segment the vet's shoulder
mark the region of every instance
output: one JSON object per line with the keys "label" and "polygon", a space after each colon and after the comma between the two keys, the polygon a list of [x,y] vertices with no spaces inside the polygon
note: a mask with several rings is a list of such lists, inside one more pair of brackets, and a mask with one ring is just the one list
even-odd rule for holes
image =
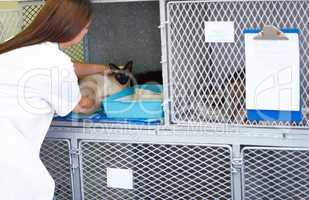
{"label": "vet's shoulder", "polygon": [[13,50],[4,55],[5,58],[12,63],[12,60],[16,59],[15,60],[16,64],[21,63],[28,66],[27,68],[32,67],[36,68],[39,67],[43,68],[61,66],[72,65],[72,63],[70,57],[66,55],[63,51],[60,50],[57,43],[47,42],[42,43],[28,46],[27,46]]}
{"label": "vet's shoulder", "polygon": [[0,64],[4,66],[8,65],[9,66],[13,67],[15,66],[19,68],[43,68],[61,65],[72,65],[71,59],[63,52],[59,48],[57,43],[45,42],[43,43],[37,44],[23,47],[15,49],[0,55]]}
{"label": "vet's shoulder", "polygon": [[60,49],[57,43],[47,42],[46,42],[37,46],[37,48],[43,52],[44,52],[44,54],[43,58],[48,60],[51,64],[58,64],[71,65],[72,63],[71,58],[61,50]]}

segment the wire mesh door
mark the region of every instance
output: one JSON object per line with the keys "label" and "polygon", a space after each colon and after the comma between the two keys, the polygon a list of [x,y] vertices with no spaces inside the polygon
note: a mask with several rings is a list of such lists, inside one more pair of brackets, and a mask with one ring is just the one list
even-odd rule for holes
{"label": "wire mesh door", "polygon": [[243,161],[242,175],[243,179],[243,199],[248,200],[266,199],[279,200],[295,200],[308,199],[309,195],[309,149],[303,149],[273,148],[251,147],[253,148],[246,148],[242,149]]}
{"label": "wire mesh door", "polygon": [[55,193],[57,200],[73,200],[73,192],[71,164],[70,151],[70,144],[69,140],[51,139],[45,139],[41,148],[40,157],[42,161],[54,180],[56,185],[55,189]]}
{"label": "wire mesh door", "polygon": [[[229,146],[206,146],[184,145],[156,144],[139,144],[117,143],[90,141],[83,141],[80,143],[81,155],[81,169],[84,200],[111,199],[123,200],[140,199],[172,200],[179,199],[232,199],[231,172],[231,150]],[[113,187],[107,185],[108,180],[107,175],[107,168],[118,169],[129,169],[133,171],[133,189],[129,189]]]}
{"label": "wire mesh door", "polygon": [[[260,126],[291,126],[308,127],[309,117],[309,71],[308,67],[309,61],[309,54],[308,50],[309,40],[309,2],[305,0],[301,1],[279,0],[271,1],[267,0],[249,1],[226,1],[175,1],[167,3],[168,31],[169,75],[169,87],[171,95],[171,122],[180,124],[199,123],[205,124],[214,123],[219,123],[237,125]],[[257,122],[248,120],[245,107],[245,59],[244,36],[243,31],[247,28],[261,28],[266,24],[273,25],[280,28],[298,28],[300,31],[300,58],[302,117],[301,123],[290,122],[270,121],[263,121]],[[230,21],[234,23],[234,43],[205,43],[205,21]]]}

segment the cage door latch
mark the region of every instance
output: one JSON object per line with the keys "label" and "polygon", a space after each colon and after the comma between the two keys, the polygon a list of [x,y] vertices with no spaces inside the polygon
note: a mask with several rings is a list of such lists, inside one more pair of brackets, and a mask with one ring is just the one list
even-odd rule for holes
{"label": "cage door latch", "polygon": [[164,100],[162,104],[161,104],[163,108],[165,113],[167,113],[169,109],[169,107],[170,107],[172,102],[170,98],[169,98],[165,100]]}
{"label": "cage door latch", "polygon": [[234,158],[232,161],[232,173],[238,173],[240,172],[242,167],[243,167],[243,159],[241,158]]}
{"label": "cage door latch", "polygon": [[79,168],[78,160],[81,153],[80,154],[80,149],[76,148],[71,148],[71,150],[69,152],[71,156],[72,160],[71,158],[71,168],[73,169],[73,173],[75,169]]}
{"label": "cage door latch", "polygon": [[164,28],[169,22],[170,21],[164,21],[157,27],[160,29]]}
{"label": "cage door latch", "polygon": [[69,151],[71,155],[74,155],[79,156],[80,154],[80,149],[76,148],[73,148]]}

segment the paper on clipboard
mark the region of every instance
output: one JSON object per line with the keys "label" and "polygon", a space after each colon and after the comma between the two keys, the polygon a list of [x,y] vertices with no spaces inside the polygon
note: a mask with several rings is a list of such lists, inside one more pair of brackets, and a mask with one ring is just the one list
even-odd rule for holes
{"label": "paper on clipboard", "polygon": [[300,111],[300,74],[299,70],[300,66],[299,53],[299,42],[298,33],[286,33],[285,35],[289,40],[253,40],[257,33],[245,33],[245,40],[246,66],[246,106],[247,110],[264,110],[287,111]]}

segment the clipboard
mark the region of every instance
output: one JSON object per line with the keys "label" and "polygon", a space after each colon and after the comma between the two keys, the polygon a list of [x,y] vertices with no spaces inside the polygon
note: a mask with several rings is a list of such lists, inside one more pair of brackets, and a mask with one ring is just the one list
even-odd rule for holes
{"label": "clipboard", "polygon": [[248,29],[244,30],[245,38],[246,66],[246,107],[248,120],[253,121],[275,121],[294,122],[299,123],[302,119],[300,95],[300,67],[299,44],[299,29],[282,29],[280,30],[272,26],[266,26],[262,29]]}

